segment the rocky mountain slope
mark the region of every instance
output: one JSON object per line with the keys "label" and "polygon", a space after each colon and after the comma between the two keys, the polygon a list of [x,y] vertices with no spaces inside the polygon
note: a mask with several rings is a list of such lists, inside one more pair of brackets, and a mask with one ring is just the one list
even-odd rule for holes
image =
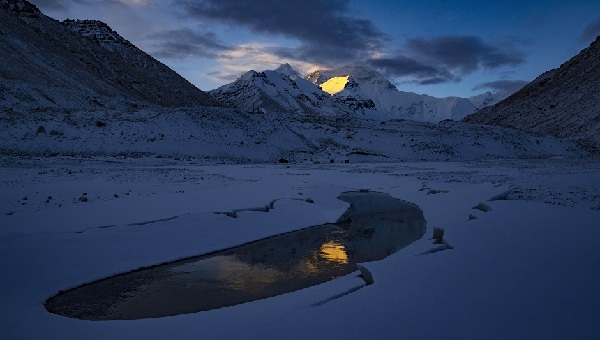
{"label": "rocky mountain slope", "polygon": [[327,86],[329,82],[341,79],[343,87],[338,92],[332,93],[333,97],[344,103],[352,109],[361,113],[367,117],[377,119],[388,119],[395,118],[429,122],[438,122],[445,119],[459,119],[472,112],[478,107],[495,103],[499,98],[491,93],[473,97],[473,101],[465,98],[455,97],[438,98],[426,95],[400,91],[377,71],[365,66],[346,66],[328,70],[318,70],[308,75],[306,79],[322,87]]}
{"label": "rocky mountain slope", "polygon": [[485,108],[465,117],[464,121],[468,122],[502,126],[514,128],[540,135],[549,135],[574,140],[592,150],[600,150],[600,36],[590,46],[556,69],[546,72],[524,87],[503,101],[493,106]]}
{"label": "rocky mountain slope", "polygon": [[126,110],[142,106],[155,105],[170,107],[218,105],[217,101],[206,93],[198,89],[169,68],[135,47],[109,28],[106,24],[92,20],[59,22],[44,15],[33,5],[25,0],[0,0],[0,49],[2,56],[0,67],[0,108],[13,112],[115,109]]}

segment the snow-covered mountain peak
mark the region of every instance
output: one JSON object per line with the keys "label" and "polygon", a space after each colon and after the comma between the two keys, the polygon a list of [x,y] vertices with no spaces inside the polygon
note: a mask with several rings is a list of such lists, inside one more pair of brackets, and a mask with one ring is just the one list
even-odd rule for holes
{"label": "snow-covered mountain peak", "polygon": [[295,80],[298,78],[302,78],[301,74],[296,70],[289,64],[285,63],[286,64],[282,64],[273,71],[275,71],[287,76],[288,77],[293,80]]}
{"label": "snow-covered mountain peak", "polygon": [[367,66],[357,66],[347,65],[340,67],[331,69],[315,71],[306,76],[306,79],[317,85],[320,85],[335,77],[348,77],[349,79],[353,79],[360,84],[366,83],[377,84],[383,89],[389,88],[390,89],[396,89],[396,87],[392,84],[378,71]]}
{"label": "snow-covered mountain peak", "polygon": [[253,78],[258,76],[258,72],[257,72],[254,70],[250,70],[241,75],[238,81],[243,80],[250,80]]}
{"label": "snow-covered mountain peak", "polygon": [[378,119],[388,119],[397,118],[421,121],[436,122],[446,119],[459,119],[473,111],[474,107],[468,99],[455,97],[439,98],[408,92],[398,91],[396,87],[380,73],[376,70],[364,65],[354,66],[350,65],[327,70],[319,70],[307,75],[306,79],[315,84],[320,85],[323,90],[331,94],[333,98],[346,104],[350,109],[367,117]]}
{"label": "snow-covered mountain peak", "polygon": [[98,20],[73,20],[67,19],[61,22],[64,26],[89,38],[95,41],[108,50],[113,51],[117,48],[120,48],[124,46],[130,48],[135,46],[122,37],[105,23]]}
{"label": "snow-covered mountain peak", "polygon": [[220,87],[210,92],[217,99],[244,112],[257,113],[291,113],[297,115],[329,115],[348,112],[343,106],[338,106],[333,102],[328,94],[324,92],[316,85],[300,77],[293,79],[287,74],[290,68],[286,67],[281,68],[285,73],[272,70],[257,72],[253,70],[245,73],[234,82]]}

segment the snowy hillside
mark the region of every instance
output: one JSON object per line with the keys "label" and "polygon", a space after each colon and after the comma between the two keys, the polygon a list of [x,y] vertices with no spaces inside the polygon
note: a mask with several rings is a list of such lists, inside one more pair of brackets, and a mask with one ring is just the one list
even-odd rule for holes
{"label": "snowy hillside", "polygon": [[498,127],[481,126],[458,122],[427,123],[403,120],[392,120],[384,122],[341,116],[324,117],[302,116],[297,119],[281,118],[275,114],[252,114],[233,109],[215,108],[179,109],[175,110],[155,108],[128,112],[111,111],[93,112],[84,111],[59,115],[41,116],[35,113],[16,115],[0,111],[0,129],[3,137],[0,141],[0,153],[12,155],[103,155],[169,157],[191,157],[209,161],[274,163],[283,158],[291,162],[308,164],[330,162],[390,162],[412,160],[463,160],[509,158],[546,158],[553,157],[580,158],[588,155],[573,143],[551,138],[534,137],[520,131]]}
{"label": "snowy hillside", "polygon": [[199,90],[166,66],[157,61],[119,36],[106,25],[97,21],[68,21],[63,24],[44,15],[35,6],[24,0],[0,0],[0,50],[4,51],[0,65],[0,108],[13,112],[117,109],[127,110],[142,106],[155,105],[174,107],[200,105],[217,105],[216,101],[206,93]]}
{"label": "snowy hillside", "polygon": [[349,111],[342,106],[338,107],[328,94],[322,91],[319,87],[304,79],[288,65],[282,65],[277,70],[260,72],[248,71],[237,80],[231,83],[210,91],[213,96],[222,102],[238,109],[243,112],[258,113],[276,113],[280,114],[289,113],[296,117],[306,115],[316,116],[321,115],[327,116],[337,114],[343,114]]}
{"label": "snowy hillside", "polygon": [[389,119],[396,118],[430,122],[437,122],[447,119],[457,120],[472,112],[476,108],[494,103],[498,100],[497,96],[485,94],[468,99],[457,97],[438,98],[426,95],[400,91],[377,71],[365,66],[346,66],[329,70],[319,70],[307,75],[306,79],[317,85],[324,86],[331,79],[342,77],[348,78],[340,92],[334,93],[333,97],[344,103],[354,110],[362,113],[365,117],[377,119]]}
{"label": "snowy hillside", "polygon": [[465,122],[471,122],[503,126],[515,128],[541,135],[550,135],[577,141],[591,149],[600,149],[600,36],[590,46],[556,69],[546,72],[505,100],[493,106],[481,110],[465,118]]}

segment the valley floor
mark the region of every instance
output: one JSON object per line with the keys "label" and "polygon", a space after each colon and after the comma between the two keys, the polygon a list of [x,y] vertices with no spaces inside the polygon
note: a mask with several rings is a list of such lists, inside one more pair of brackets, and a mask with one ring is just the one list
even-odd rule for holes
{"label": "valley floor", "polygon": [[[592,160],[508,160],[477,162],[435,162],[375,164],[279,165],[214,165],[166,159],[64,158],[4,158],[0,158],[0,328],[4,339],[158,338],[249,339],[279,338],[294,339],[325,338],[333,339],[464,338],[595,338],[600,331],[600,246],[600,162]],[[347,204],[337,199],[340,192],[361,189],[380,191],[419,205],[427,221],[427,236],[381,261],[365,263],[375,282],[352,293],[334,298],[364,283],[357,272],[323,284],[276,297],[212,311],[161,318],[130,321],[84,321],[51,314],[44,309],[44,300],[61,290],[132,269],[217,250],[304,227],[334,221],[347,209]],[[445,239],[455,248],[429,254],[436,246],[428,239],[434,226],[446,229]],[[233,218],[219,212],[264,206],[278,199],[270,212],[246,211]],[[472,208],[482,203],[492,209],[486,212]]]}

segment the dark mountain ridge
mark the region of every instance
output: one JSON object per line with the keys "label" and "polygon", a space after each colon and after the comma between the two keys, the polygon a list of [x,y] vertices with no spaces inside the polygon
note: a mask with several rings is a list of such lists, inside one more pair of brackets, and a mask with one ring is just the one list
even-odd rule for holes
{"label": "dark mountain ridge", "polygon": [[464,118],[465,122],[501,126],[514,128],[539,135],[546,135],[569,139],[577,142],[588,149],[596,152],[600,150],[600,36],[585,49],[558,68],[545,72],[520,90],[494,106],[484,108]]}
{"label": "dark mountain ridge", "polygon": [[157,105],[167,107],[216,106],[221,105],[208,94],[198,89],[175,72],[122,38],[103,23],[95,20],[67,21],[62,23],[44,15],[32,4],[25,0],[0,0],[0,49],[2,56],[0,66],[0,107],[15,112],[58,110],[134,109],[138,107]]}

